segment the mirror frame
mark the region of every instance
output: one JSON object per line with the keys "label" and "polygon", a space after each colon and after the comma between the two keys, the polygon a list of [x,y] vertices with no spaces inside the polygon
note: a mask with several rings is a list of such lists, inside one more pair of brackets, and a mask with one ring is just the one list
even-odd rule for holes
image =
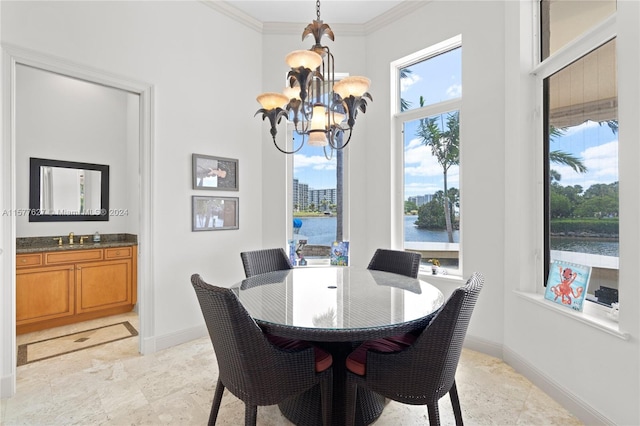
{"label": "mirror frame", "polygon": [[[109,221],[109,166],[96,164],[36,158],[30,158],[29,210],[29,222],[59,222],[82,221]],[[99,171],[101,174],[101,213],[98,215],[91,215],[71,214],[67,215],[59,214],[40,214],[40,203],[41,181],[40,171],[42,166]]]}

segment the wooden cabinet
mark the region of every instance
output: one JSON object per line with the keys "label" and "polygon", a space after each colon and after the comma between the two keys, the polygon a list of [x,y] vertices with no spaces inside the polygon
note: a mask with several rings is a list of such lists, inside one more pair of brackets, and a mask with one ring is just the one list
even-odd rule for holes
{"label": "wooden cabinet", "polygon": [[136,246],[125,246],[100,249],[88,249],[22,254],[17,255],[16,272],[16,312],[17,334],[24,333],[121,313],[132,310],[137,300],[137,255]]}

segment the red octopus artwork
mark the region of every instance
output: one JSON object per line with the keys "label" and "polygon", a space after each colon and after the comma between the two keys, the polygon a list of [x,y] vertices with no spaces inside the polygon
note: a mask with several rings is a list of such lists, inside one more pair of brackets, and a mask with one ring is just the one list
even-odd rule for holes
{"label": "red octopus artwork", "polygon": [[552,287],[551,289],[555,295],[554,301],[560,297],[563,304],[569,305],[573,302],[571,297],[578,298],[582,295],[583,289],[582,287],[575,289],[571,286],[578,274],[570,268],[563,268],[559,265],[559,271],[562,278],[560,283]]}

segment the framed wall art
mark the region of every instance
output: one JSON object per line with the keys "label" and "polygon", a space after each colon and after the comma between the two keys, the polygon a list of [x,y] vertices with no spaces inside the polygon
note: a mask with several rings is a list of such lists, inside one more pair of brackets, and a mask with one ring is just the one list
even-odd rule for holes
{"label": "framed wall art", "polygon": [[196,154],[192,154],[192,167],[193,189],[238,191],[238,160],[234,159]]}
{"label": "framed wall art", "polygon": [[239,218],[238,207],[238,197],[192,196],[192,231],[205,231],[226,230],[239,229],[238,218]]}

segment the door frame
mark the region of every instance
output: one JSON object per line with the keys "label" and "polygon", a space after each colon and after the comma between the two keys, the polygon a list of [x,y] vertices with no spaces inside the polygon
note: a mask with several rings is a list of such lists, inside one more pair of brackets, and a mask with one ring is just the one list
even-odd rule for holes
{"label": "door frame", "polygon": [[[16,209],[16,184],[15,167],[16,133],[15,125],[16,65],[21,64],[138,94],[140,102],[139,121],[139,183],[138,285],[139,341],[139,350],[142,355],[156,352],[154,324],[153,279],[152,203],[154,126],[154,85],[85,66],[64,59],[2,43],[1,96],[2,137],[0,185],[2,189],[0,200],[0,211],[12,212]],[[0,317],[0,398],[8,398],[16,393],[16,306],[15,255],[16,223],[14,214],[3,215],[0,230],[0,274],[2,285],[0,289],[0,302],[2,306]]]}

